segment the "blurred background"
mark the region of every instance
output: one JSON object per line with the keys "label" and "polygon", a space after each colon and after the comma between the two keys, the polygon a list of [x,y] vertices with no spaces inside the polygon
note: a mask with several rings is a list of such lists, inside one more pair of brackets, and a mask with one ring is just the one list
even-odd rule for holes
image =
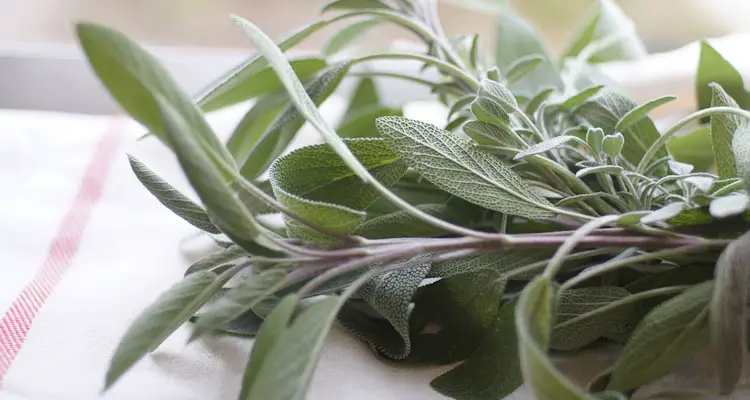
{"label": "blurred background", "polygon": [[[226,17],[232,12],[257,24],[272,36],[276,37],[315,18],[326,0],[0,0],[0,43],[4,45],[30,43],[73,43],[72,27],[75,21],[87,20],[112,26],[123,31],[140,42],[153,45],[226,48],[244,48],[249,46],[247,41]],[[636,23],[638,30],[651,51],[661,51],[677,47],[699,38],[721,36],[726,34],[750,29],[750,0],[619,0],[619,4]],[[536,24],[549,44],[552,54],[560,51],[576,22],[592,0],[517,0],[511,2],[518,11]],[[493,28],[493,17],[444,3],[441,8],[441,16],[448,33],[479,33],[489,38]],[[383,42],[399,36],[399,32],[385,30],[369,36],[370,42]],[[304,43],[305,48],[312,49],[324,43],[326,31]],[[479,0],[485,4],[496,0]]]}

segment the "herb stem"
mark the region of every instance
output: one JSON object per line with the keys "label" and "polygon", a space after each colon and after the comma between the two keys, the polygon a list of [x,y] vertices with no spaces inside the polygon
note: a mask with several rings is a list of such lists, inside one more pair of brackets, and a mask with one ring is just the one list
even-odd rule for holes
{"label": "herb stem", "polygon": [[443,91],[458,96],[463,96],[467,94],[449,86],[443,86],[434,82],[414,76],[392,72],[377,71],[375,72],[360,72],[350,73],[349,76],[364,77],[378,77],[395,78],[411,82],[432,88],[435,90]]}
{"label": "herb stem", "polygon": [[363,62],[384,59],[395,59],[420,61],[426,64],[434,66],[452,75],[468,85],[473,91],[479,91],[480,83],[471,75],[464,70],[454,65],[448,63],[438,58],[421,54],[407,53],[380,53],[378,54],[366,55],[352,60],[352,65]]}
{"label": "herb stem", "polygon": [[612,215],[609,215],[597,218],[585,224],[571,235],[565,239],[561,246],[559,247],[549,263],[543,274],[547,279],[552,280],[562,266],[565,257],[569,255],[579,243],[583,239],[589,234],[596,229],[616,221],[620,217]]}

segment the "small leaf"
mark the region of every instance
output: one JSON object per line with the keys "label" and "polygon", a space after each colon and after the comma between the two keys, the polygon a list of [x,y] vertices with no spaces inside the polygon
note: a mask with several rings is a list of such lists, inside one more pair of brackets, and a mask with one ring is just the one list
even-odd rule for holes
{"label": "small leaf", "polygon": [[131,168],[138,179],[157,200],[171,211],[195,227],[204,231],[216,234],[220,232],[213,223],[202,207],[195,203],[157,175],[145,165],[129,154],[128,157]]}
{"label": "small leaf", "polygon": [[525,150],[520,152],[513,157],[514,160],[518,160],[530,155],[534,155],[546,152],[556,148],[570,141],[581,141],[577,137],[571,136],[563,135],[561,136],[557,136],[540,143],[534,145]]}
{"label": "small leaf", "polygon": [[340,29],[336,34],[332,36],[322,49],[322,53],[328,57],[335,55],[352,43],[357,40],[361,40],[363,36],[381,22],[375,19],[366,19],[364,20],[354,22]]}
{"label": "small leaf", "polygon": [[[710,119],[710,133],[714,157],[719,178],[724,179],[733,178],[737,176],[737,168],[732,144],[734,133],[740,129],[746,130],[746,121],[742,118],[738,116],[730,114],[715,114]],[[713,107],[721,106],[738,108],[737,102],[724,91],[722,87],[714,83],[709,83],[709,86],[712,91],[712,96],[710,104]]]}
{"label": "small leaf", "polygon": [[740,193],[735,193],[727,196],[719,197],[710,202],[709,211],[714,218],[719,218],[719,219],[741,214],[745,212],[750,204],[750,199],[747,195]]}
{"label": "small leaf", "polygon": [[709,309],[709,324],[712,348],[716,357],[720,390],[721,394],[728,395],[734,390],[741,378],[747,349],[747,298],[748,292],[747,288],[750,275],[750,233],[745,234],[729,244],[718,259],[715,270],[716,278]]}
{"label": "small leaf", "polygon": [[716,83],[725,91],[727,96],[737,101],[741,108],[747,108],[748,104],[748,95],[744,88],[743,78],[739,72],[707,42],[702,41],[700,45],[700,53],[696,79],[696,88],[698,104],[698,109],[704,109],[711,106],[714,96],[714,92],[709,85],[711,83]]}
{"label": "small leaf", "polygon": [[656,222],[664,221],[674,217],[678,215],[685,209],[686,205],[683,203],[677,202],[673,202],[675,203],[670,203],[663,207],[658,210],[652,212],[640,219],[640,223],[645,224],[650,224]]}
{"label": "small leaf", "polygon": [[274,268],[262,272],[239,284],[227,292],[220,298],[208,306],[206,310],[201,313],[201,317],[196,324],[190,340],[192,341],[209,331],[213,330],[234,320],[253,308],[279,288],[279,284],[284,280],[286,274],[283,269]]}
{"label": "small leaf", "polygon": [[515,324],[518,337],[520,358],[524,381],[536,398],[545,399],[573,400],[592,399],[571,382],[556,369],[547,355],[547,349],[549,345],[552,323],[555,318],[555,289],[553,283],[544,276],[539,276],[527,285],[522,292],[515,310]]}
{"label": "small leaf", "polygon": [[511,137],[509,132],[507,131],[508,127],[502,128],[492,124],[482,121],[474,120],[467,123],[463,126],[464,133],[479,144],[484,145],[490,145],[511,146],[516,143]]}
{"label": "small leaf", "polygon": [[[271,126],[259,139],[248,155],[241,169],[242,175],[248,179],[255,179],[263,173],[271,164],[278,157],[283,153],[305,123],[305,116],[299,112],[295,104],[288,104]],[[306,92],[315,105],[319,105],[333,93],[350,67],[350,63],[344,62],[330,67],[305,88]]]}
{"label": "small leaf", "polygon": [[431,382],[431,386],[444,395],[459,399],[492,400],[504,398],[516,390],[523,382],[518,355],[518,344],[514,319],[515,301],[509,301],[503,305],[496,317],[490,331],[484,336],[475,352],[464,363],[440,376]]}
{"label": "small leaf", "polygon": [[251,256],[250,254],[240,247],[235,245],[231,245],[225,249],[222,249],[208,255],[200,259],[191,265],[185,272],[185,276],[202,271],[208,270],[212,271],[221,266],[231,262],[239,258]]}
{"label": "small leaf", "polygon": [[456,100],[453,104],[449,110],[448,117],[446,118],[451,119],[455,115],[468,108],[468,107],[472,102],[476,96],[472,95],[466,95]]}
{"label": "small leaf", "polygon": [[372,78],[366,77],[361,79],[360,79],[349,101],[345,114],[345,116],[340,125],[345,125],[347,120],[364,111],[370,111],[374,108],[380,108],[380,100],[377,88],[375,82]]}
{"label": "small leaf", "polygon": [[555,206],[566,207],[580,203],[589,200],[597,198],[600,198],[611,201],[616,202],[622,201],[617,197],[609,193],[597,192],[595,193],[590,193],[578,195],[570,196],[563,199],[554,204]]}
{"label": "small leaf", "polygon": [[280,93],[260,98],[247,112],[236,126],[227,143],[228,149],[239,165],[244,164],[255,147],[269,127],[273,123],[288,104],[289,100],[285,93]]}
{"label": "small leaf", "polygon": [[615,131],[622,131],[630,127],[644,118],[647,117],[650,112],[664,104],[668,103],[677,99],[677,96],[662,96],[662,97],[649,101],[634,108],[625,114],[617,123],[615,127]]}
{"label": "small leaf", "polygon": [[389,8],[383,1],[379,0],[332,0],[325,4],[322,10],[324,12],[332,10],[347,10],[370,9],[378,9]]}
{"label": "small leaf", "polygon": [[525,56],[520,58],[510,65],[505,75],[505,78],[509,84],[513,84],[525,76],[533,71],[546,61],[546,58],[541,55],[531,55]]}
{"label": "small leaf", "polygon": [[621,175],[624,170],[622,167],[613,165],[602,165],[604,166],[599,166],[583,168],[576,172],[575,176],[578,178],[586,177],[587,175],[596,174]]}
{"label": "small leaf", "polygon": [[689,358],[693,352],[706,346],[709,341],[708,316],[708,308],[714,283],[710,281],[695,286],[679,295],[662,303],[651,311],[638,325],[630,337],[619,358],[614,365],[608,389],[626,391],[651,382],[669,373]]}
{"label": "small leaf", "polygon": [[599,63],[613,61],[635,60],[645,57],[647,53],[644,45],[638,36],[633,23],[612,0],[598,0],[589,12],[585,23],[573,37],[563,54],[563,59],[576,57],[585,49],[602,41],[616,39],[612,44],[595,53],[584,61],[592,63]]}
{"label": "small leaf", "polygon": [[384,117],[377,120],[378,129],[393,151],[426,179],[440,188],[474,204],[508,214],[532,218],[545,218],[555,215],[554,208],[545,200],[537,195],[517,174],[494,157],[475,148],[464,139],[429,124],[398,117]]}
{"label": "small leaf", "polygon": [[595,153],[599,153],[602,149],[602,143],[605,136],[601,128],[589,128],[586,133],[585,141],[588,145]]}
{"label": "small leaf", "polygon": [[514,96],[513,93],[500,83],[487,79],[483,79],[479,91],[479,96],[488,98],[493,100],[499,104],[503,111],[508,114],[512,114],[518,109],[518,105]]}
{"label": "small leaf", "polygon": [[492,99],[484,97],[476,97],[471,104],[471,110],[477,120],[484,122],[505,130],[510,130],[510,117],[499,103]]}
{"label": "small leaf", "polygon": [[556,89],[554,88],[546,88],[541,90],[533,97],[529,101],[526,105],[524,110],[526,114],[532,116],[536,113],[539,108],[550,96]]}
{"label": "small leaf", "polygon": [[140,314],[132,323],[118,345],[111,360],[105,379],[105,389],[110,387],[141,358],[158,347],[163,341],[185,322],[220,289],[227,279],[219,280],[216,274],[207,271],[203,271],[190,275],[173,286]]}
{"label": "small leaf", "polygon": [[602,139],[601,146],[602,150],[608,155],[613,158],[615,158],[620,155],[621,152],[624,145],[624,136],[618,132],[613,134],[607,135]]}
{"label": "small leaf", "polygon": [[[543,260],[551,256],[552,253],[546,251],[526,252],[518,250],[510,251],[494,252],[451,260],[434,263],[427,277],[434,278],[438,277],[442,278],[465,273],[471,273],[486,270],[492,270],[502,275],[512,274],[516,270],[529,264]],[[518,280],[522,277],[514,277]]]}
{"label": "small leaf", "polygon": [[572,110],[579,106],[592,97],[599,93],[604,87],[604,85],[599,85],[587,88],[574,95],[573,95],[565,100],[559,105],[562,110]]}
{"label": "small leaf", "polygon": [[[367,220],[361,224],[355,233],[360,236],[370,239],[388,239],[396,237],[431,237],[445,235],[448,232],[420,220],[405,211],[395,211],[395,212],[375,217]],[[456,212],[449,206],[441,204],[424,204],[415,206],[415,207],[428,214],[454,223]]]}

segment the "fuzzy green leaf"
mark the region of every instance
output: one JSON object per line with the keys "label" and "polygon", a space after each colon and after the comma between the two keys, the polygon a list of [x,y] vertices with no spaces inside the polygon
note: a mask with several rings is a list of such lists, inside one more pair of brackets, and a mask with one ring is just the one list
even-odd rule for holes
{"label": "fuzzy green leaf", "polygon": [[556,148],[565,144],[570,141],[581,141],[577,137],[565,135],[560,135],[536,144],[532,146],[527,149],[520,152],[513,157],[514,160],[518,160],[530,155],[534,155],[546,152]]}
{"label": "fuzzy green leaf", "polygon": [[111,360],[105,379],[105,387],[109,388],[138,361],[148,353],[154,350],[168,337],[191,317],[204,304],[217,292],[226,281],[218,279],[216,274],[208,271],[201,271],[187,277],[173,286],[147,308],[133,321],[118,345]]}
{"label": "fuzzy green leaf", "polygon": [[514,300],[504,304],[495,318],[490,331],[485,334],[478,347],[468,360],[432,381],[431,386],[441,393],[456,399],[493,400],[504,398],[512,393],[523,383],[523,379],[518,354],[518,341],[516,334],[514,312],[516,304]]}
{"label": "fuzzy green leaf", "polygon": [[556,88],[544,88],[531,98],[526,105],[524,110],[527,115],[533,116],[537,111],[542,104],[549,98],[551,94],[555,92]]}
{"label": "fuzzy green leaf", "polygon": [[289,100],[286,93],[279,93],[260,98],[247,112],[236,126],[227,142],[228,149],[239,165],[243,165],[251,154],[254,148],[271,125],[288,104]]}
{"label": "fuzzy green leaf", "polygon": [[444,190],[477,205],[507,214],[533,218],[548,218],[555,215],[554,209],[549,202],[539,196],[513,171],[493,156],[475,148],[466,140],[429,124],[398,117],[383,117],[376,121],[379,130],[391,149],[426,179]]}
{"label": "fuzzy green leaf", "polygon": [[732,153],[733,151],[737,172],[736,177],[741,178],[746,190],[750,187],[750,124],[746,121],[735,130],[732,140]]}
{"label": "fuzzy green leaf", "polygon": [[346,10],[369,9],[377,9],[390,8],[380,0],[333,0],[325,4],[322,11],[339,10]]}
{"label": "fuzzy green leaf", "polygon": [[509,127],[502,128],[489,123],[477,120],[467,122],[463,127],[464,133],[478,143],[482,145],[509,146],[515,143],[511,137],[511,133],[508,132]]}
{"label": "fuzzy green leaf", "polygon": [[529,264],[543,260],[549,257],[551,253],[542,251],[541,252],[504,251],[483,254],[435,263],[432,267],[430,271],[429,277],[447,277],[459,274],[475,272],[483,270],[494,270],[501,274],[513,273],[513,271]]}
{"label": "fuzzy green leaf", "polygon": [[488,97],[476,97],[471,104],[471,111],[477,120],[484,122],[505,130],[510,129],[510,124],[511,124],[509,115],[500,103],[493,99]]}
{"label": "fuzzy green leaf", "polygon": [[597,85],[584,89],[577,93],[571,96],[565,100],[559,105],[562,110],[572,110],[582,104],[586,101],[598,94],[604,87],[604,85]]}
{"label": "fuzzy green leaf", "polygon": [[618,132],[607,135],[603,138],[601,143],[602,151],[611,157],[616,158],[621,152],[624,145],[624,138],[622,134]]}
{"label": "fuzzy green leaf", "polygon": [[[717,114],[710,117],[710,133],[713,152],[719,178],[724,179],[733,178],[737,176],[737,168],[732,145],[735,132],[741,129],[747,130],[746,126],[747,122],[742,118],[738,116],[730,114]],[[711,82],[708,86],[712,91],[712,95],[710,104],[712,107],[721,106],[732,107],[739,108],[734,99],[726,93],[720,85]]]}
{"label": "fuzzy green leaf", "polygon": [[150,193],[156,197],[158,201],[171,211],[195,227],[204,231],[216,234],[220,232],[213,223],[203,208],[199,205],[195,203],[157,175],[144,164],[131,155],[128,155],[129,162],[132,170],[140,182]]}
{"label": "fuzzy green leaf", "polygon": [[709,171],[714,164],[714,155],[710,152],[704,150],[713,146],[709,127],[703,126],[699,128],[681,135],[677,135],[673,137],[668,141],[667,145],[669,152],[676,161],[683,162],[694,166],[696,171],[704,172]]}
{"label": "fuzzy green leaf", "polygon": [[603,165],[601,166],[589,167],[578,170],[575,175],[578,179],[589,175],[596,174],[618,175],[622,174],[624,170],[622,167],[614,165]]}
{"label": "fuzzy green leaf", "polygon": [[710,281],[697,285],[677,296],[661,304],[650,312],[638,325],[630,337],[618,360],[614,365],[608,388],[620,391],[630,390],[653,381],[667,374],[690,357],[692,353],[706,346],[709,341],[708,307],[712,294],[714,283]]}
{"label": "fuzzy green leaf", "polygon": [[[348,234],[354,232],[365,219],[365,210],[379,197],[379,193],[371,186],[363,183],[327,144],[301,148],[277,160],[270,170],[270,178],[276,198],[284,205],[314,223],[337,233]],[[406,171],[406,166],[395,154],[390,151],[382,139],[352,139],[346,141],[348,147],[358,160],[380,181],[387,186],[394,184]],[[288,233],[293,237],[313,239],[321,239],[320,234],[290,218],[285,218]]]}
{"label": "fuzzy green leaf", "polygon": [[349,101],[344,119],[341,123],[341,125],[345,124],[346,120],[364,111],[369,111],[380,106],[380,100],[375,81],[371,78],[362,78],[359,81]]}
{"label": "fuzzy green leaf", "polygon": [[[264,132],[250,152],[241,168],[242,175],[249,179],[254,179],[261,175],[274,161],[277,157],[283,153],[305,123],[305,116],[300,112],[295,104],[288,104],[269,128]],[[317,78],[304,88],[306,92],[315,105],[319,105],[333,93],[350,67],[350,63],[346,62],[329,67]]]}
{"label": "fuzzy green leaf", "polygon": [[647,117],[650,112],[663,105],[677,99],[677,96],[664,96],[651,100],[636,107],[626,113],[617,123],[615,127],[615,131],[620,132],[630,127]]}
{"label": "fuzzy green leaf", "polygon": [[510,85],[518,81],[542,65],[547,59],[537,54],[533,54],[526,56],[520,58],[510,65],[505,75],[506,80]]}
{"label": "fuzzy green leaf", "polygon": [[717,198],[711,201],[709,208],[709,211],[712,217],[719,219],[741,214],[745,212],[750,204],[750,199],[745,193],[734,193],[729,195]]}
{"label": "fuzzy green leaf", "polygon": [[512,92],[502,84],[488,79],[483,79],[480,86],[479,95],[481,97],[492,99],[499,105],[506,114],[512,114],[518,107],[517,102]]}
{"label": "fuzzy green leaf", "polygon": [[200,259],[191,265],[185,272],[185,276],[202,271],[208,270],[212,271],[221,266],[228,264],[237,259],[251,255],[239,246],[232,245],[224,249],[219,250]]}
{"label": "fuzzy green leaf", "polygon": [[[418,219],[405,211],[396,211],[391,213],[377,216],[369,219],[360,225],[355,233],[360,236],[370,239],[388,239],[396,237],[432,237],[446,234],[446,231],[426,223]],[[426,204],[414,206],[427,214],[452,222],[456,222],[457,212],[452,207],[442,204]]]}
{"label": "fuzzy green leaf", "polygon": [[607,337],[628,329],[628,325],[633,323],[635,316],[635,308],[631,305],[610,309],[597,313],[596,310],[616,301],[627,297],[631,294],[623,288],[610,286],[599,286],[567,290],[560,295],[556,325],[553,330],[550,347],[557,350],[575,350],[583,347],[602,337]]}
{"label": "fuzzy green leaf", "polygon": [[284,280],[286,273],[283,269],[274,268],[259,273],[244,281],[228,291],[220,298],[208,306],[206,310],[201,313],[201,317],[197,322],[190,340],[194,340],[209,331],[213,330],[234,320],[253,308],[272,294]]}
{"label": "fuzzy green leaf", "polygon": [[739,103],[740,107],[745,108],[750,104],[747,92],[745,91],[742,76],[735,68],[710,45],[706,42],[701,42],[699,60],[696,79],[696,88],[698,104],[698,109],[704,109],[711,106],[714,96],[713,91],[709,84],[715,83],[721,86],[727,95]]}
{"label": "fuzzy green leaf", "polygon": [[686,205],[683,203],[677,202],[673,202],[675,203],[670,203],[659,209],[650,213],[639,220],[641,223],[646,224],[668,220],[678,215],[685,209]]}
{"label": "fuzzy green leaf", "polygon": [[633,60],[645,57],[647,53],[644,45],[638,36],[633,23],[612,0],[598,0],[589,12],[584,24],[573,37],[563,54],[563,59],[576,57],[589,46],[605,41],[614,40],[610,45],[591,55],[585,61],[592,63],[599,63],[612,61]]}
{"label": "fuzzy green leaf", "polygon": [[380,21],[373,19],[366,19],[364,20],[354,22],[342,28],[333,36],[329,40],[324,46],[322,50],[322,53],[327,56],[332,56],[337,54],[357,40],[361,40],[370,30],[380,23]]}
{"label": "fuzzy green leaf", "polygon": [[747,316],[748,312],[747,299],[748,291],[747,287],[750,276],[750,233],[746,233],[727,247],[718,259],[715,270],[715,284],[709,308],[709,324],[712,348],[716,357],[720,392],[725,395],[730,394],[738,384],[742,375],[747,347],[746,339],[747,333]]}
{"label": "fuzzy green leaf", "polygon": [[546,353],[549,345],[552,325],[555,318],[556,300],[554,284],[547,278],[543,276],[539,276],[528,284],[521,294],[515,312],[515,324],[518,336],[520,360],[524,381],[536,398],[545,399],[574,400],[591,399],[581,389],[577,387],[558,371],[554,366]]}

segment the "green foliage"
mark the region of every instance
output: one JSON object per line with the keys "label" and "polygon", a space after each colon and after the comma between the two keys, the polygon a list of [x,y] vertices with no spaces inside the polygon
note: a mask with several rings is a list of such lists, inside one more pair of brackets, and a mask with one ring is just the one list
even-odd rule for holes
{"label": "green foliage", "polygon": [[[750,161],[748,96],[739,73],[709,45],[702,44],[696,83],[700,109],[661,132],[649,114],[676,98],[667,95],[638,105],[591,65],[603,62],[638,59],[646,53],[630,22],[612,0],[598,0],[559,62],[551,60],[535,29],[499,2],[465,1],[461,5],[491,10],[498,23],[494,57],[484,57],[478,35],[445,38],[437,17],[436,2],[401,0],[336,0],[324,6],[325,17],[275,42],[249,21],[233,17],[258,51],[191,100],[153,56],[119,32],[92,24],[78,25],[79,40],[94,72],[125,111],[172,151],[198,199],[192,201],[132,156],[129,163],[138,180],[166,208],[209,236],[220,248],[189,266],[184,277],[135,319],[115,351],[104,384],[108,387],[188,320],[194,323],[192,341],[214,332],[256,337],[238,398],[248,400],[300,400],[305,397],[328,331],[336,319],[392,363],[459,365],[431,382],[436,391],[459,400],[504,398],[523,383],[540,399],[618,399],[672,372],[698,350],[708,347],[716,357],[720,392],[733,392],[746,351],[747,233],[750,227]],[[595,342],[625,343],[618,361],[585,388],[563,375],[550,360],[550,351],[596,351]],[[401,103],[379,83],[382,76],[424,85],[449,112],[448,121],[437,125],[404,118]],[[398,25],[426,44],[426,52],[373,53],[360,46],[340,57],[362,34],[387,24]],[[225,144],[217,137],[202,114],[253,100]],[[337,22],[347,22],[330,37],[321,55],[298,57],[284,54],[311,35]],[[342,81],[357,79],[335,129],[317,108],[332,95],[343,96]],[[420,63],[437,74],[410,75],[378,69],[382,59]],[[291,150],[287,149],[307,123],[326,143]],[[684,390],[655,397],[704,396],[703,392]],[[258,216],[281,212],[280,227]],[[245,280],[229,280],[243,269]]]}

